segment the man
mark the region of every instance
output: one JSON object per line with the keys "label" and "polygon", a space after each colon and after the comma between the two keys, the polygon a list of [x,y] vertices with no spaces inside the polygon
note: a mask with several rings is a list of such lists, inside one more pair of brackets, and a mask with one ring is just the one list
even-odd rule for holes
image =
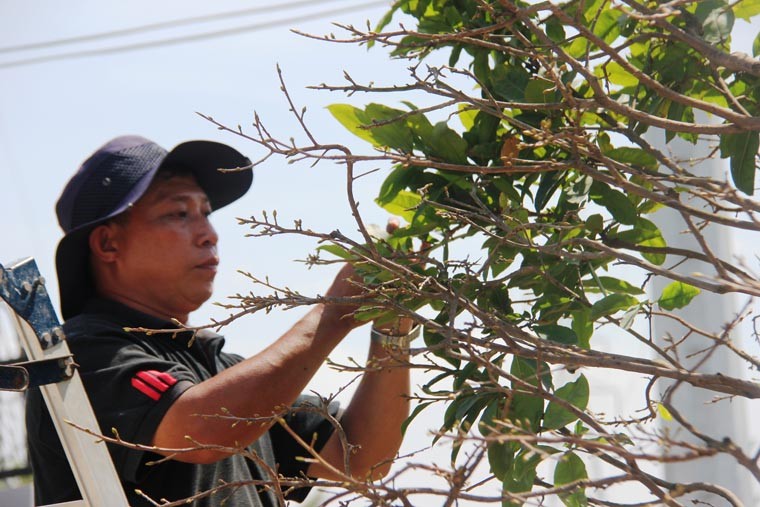
{"label": "man", "polygon": [[[155,453],[108,445],[131,506],[152,505],[145,497],[174,501],[208,491],[216,493],[198,497],[192,505],[276,505],[279,493],[273,487],[239,486],[244,482],[270,481],[277,475],[341,480],[345,471],[343,447],[329,420],[312,411],[292,411],[287,417],[288,427],[317,451],[322,459],[308,463],[309,452],[280,425],[233,423],[224,414],[248,418],[267,417],[297,403],[301,392],[330,352],[358,323],[350,316],[355,306],[318,304],[293,327],[259,354],[247,359],[222,352],[223,338],[210,332],[166,334],[133,332],[123,328],[167,329],[188,321],[188,315],[210,297],[218,263],[217,236],[209,221],[209,214],[243,196],[253,182],[249,160],[232,148],[215,142],[195,141],[180,144],[169,152],[141,136],[125,136],[110,141],[87,159],[66,186],[55,208],[65,235],[58,247],[56,258],[65,331],[103,434],[116,430],[123,441],[155,446]],[[378,478],[385,474],[401,443],[400,425],[408,414],[409,377],[406,368],[387,368],[367,372],[341,418],[341,426],[356,452],[350,454],[350,473],[357,478]],[[38,389],[29,393],[27,422],[37,504],[69,501],[80,496]],[[327,298],[345,298],[359,294],[350,267],[344,267],[326,293]],[[392,335],[373,329],[370,358],[388,358],[383,342],[408,343],[410,335]],[[307,489],[296,490],[288,499],[304,499]],[[249,450],[251,459],[231,453],[231,449]],[[154,465],[164,455],[173,458]],[[217,168],[238,169],[224,174]]]}

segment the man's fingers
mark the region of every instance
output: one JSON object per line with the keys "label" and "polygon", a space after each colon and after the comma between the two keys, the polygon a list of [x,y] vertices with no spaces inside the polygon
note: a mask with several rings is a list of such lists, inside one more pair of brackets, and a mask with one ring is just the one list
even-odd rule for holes
{"label": "man's fingers", "polygon": [[391,234],[400,227],[400,222],[398,218],[392,217],[388,219],[386,227],[386,231],[390,234]]}
{"label": "man's fingers", "polygon": [[[431,242],[423,241],[419,250],[413,257],[417,262],[424,263],[426,260],[428,251],[431,247]],[[387,222],[386,227],[386,232],[389,234],[393,234],[401,225],[399,218],[395,217],[390,217]]]}

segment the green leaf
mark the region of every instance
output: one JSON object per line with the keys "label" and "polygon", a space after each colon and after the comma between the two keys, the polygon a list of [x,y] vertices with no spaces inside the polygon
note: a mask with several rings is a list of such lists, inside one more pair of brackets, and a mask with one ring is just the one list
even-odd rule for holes
{"label": "green leaf", "polygon": [[447,408],[444,415],[444,419],[442,429],[449,430],[453,428],[455,424],[461,421],[469,411],[478,401],[480,397],[476,395],[470,390],[459,393],[457,397]]}
{"label": "green leaf", "polygon": [[421,202],[421,197],[419,194],[412,192],[403,190],[398,192],[394,198],[390,201],[385,203],[378,202],[383,209],[394,215],[399,216],[408,222],[412,222],[417,208]]}
{"label": "green leaf", "polygon": [[547,20],[546,25],[546,35],[550,38],[555,42],[560,43],[566,40],[566,35],[563,24],[557,18],[552,16]]}
{"label": "green leaf", "polygon": [[632,87],[638,85],[638,79],[627,70],[622,67],[619,63],[613,61],[604,66],[600,66],[595,69],[595,74],[599,77],[606,77],[611,83],[625,87]]}
{"label": "green leaf", "polygon": [[[666,248],[667,244],[664,239],[660,230],[653,222],[643,218],[638,218],[635,223],[633,229],[614,234],[610,234],[609,238],[616,238],[629,243],[646,247]],[[656,265],[662,265],[666,259],[666,253],[652,253],[642,252],[641,255],[650,262]]]}
{"label": "green leaf", "polygon": [[389,322],[393,320],[393,316],[386,308],[366,307],[362,307],[353,314],[355,319],[362,322],[366,322],[378,320],[385,320]]}
{"label": "green leaf", "polygon": [[605,132],[600,132],[596,138],[596,142],[600,149],[605,153],[615,148],[611,143],[609,135]]}
{"label": "green leaf", "polygon": [[[544,402],[543,398],[520,393],[514,393],[512,399],[509,411],[509,418],[514,422],[530,428],[534,431],[538,430],[544,407]],[[538,381],[536,373],[535,362],[521,358],[515,357],[512,361],[510,372],[512,375],[533,385],[537,385]],[[542,376],[545,384],[548,376],[548,382],[551,382],[550,370],[547,364],[542,364]],[[513,389],[524,389],[519,382],[512,381]]]}
{"label": "green leaf", "polygon": [[751,18],[759,14],[760,14],[760,0],[742,0],[735,5],[734,4],[733,11],[735,16],[746,21],[750,21]]}
{"label": "green leaf", "polygon": [[512,101],[523,101],[525,97],[525,91],[531,75],[522,67],[503,64],[495,67],[491,73],[491,78],[493,82],[493,91],[497,96],[503,100]]}
{"label": "green leaf", "polygon": [[[415,148],[419,149],[426,153],[433,150],[434,138],[434,130],[432,125],[424,114],[419,113],[408,116],[405,121],[414,141]],[[407,103],[407,107],[412,106],[412,104]]]}
{"label": "green leaf", "polygon": [[437,375],[430,380],[422,386],[422,391],[426,394],[433,396],[441,395],[442,394],[446,394],[451,391],[443,390],[437,391],[433,389],[433,385],[434,386],[443,380],[449,378],[451,374],[451,370],[446,370],[441,373]]}
{"label": "green leaf", "polygon": [[[607,8],[602,11],[597,20],[593,28],[594,34],[601,38],[608,44],[614,41],[620,34],[620,26],[619,19],[622,15],[621,11]],[[592,16],[596,16],[597,12],[593,12]],[[587,15],[592,11],[587,11],[586,15]]]}
{"label": "green leaf", "polygon": [[[585,410],[589,399],[589,385],[587,380],[584,375],[580,375],[576,381],[568,383],[555,391],[555,396],[569,403],[577,408],[581,411]],[[578,419],[577,415],[562,406],[558,402],[551,401],[548,405],[544,415],[543,426],[548,429],[559,429]]]}
{"label": "green leaf", "polygon": [[479,111],[471,106],[467,104],[459,104],[458,109],[458,116],[462,125],[464,129],[468,131],[472,129],[475,124],[475,119]]}
{"label": "green leaf", "polygon": [[590,339],[593,334],[593,322],[590,318],[590,308],[584,308],[574,312],[573,315],[572,328],[578,337],[580,346],[588,349],[590,346]]}
{"label": "green leaf", "polygon": [[556,101],[556,86],[552,81],[541,78],[534,78],[529,81],[525,87],[524,93],[525,95],[525,101],[533,103],[548,103]]}
{"label": "green leaf", "polygon": [[[670,102],[668,108],[668,119],[679,121],[694,122],[692,110],[684,105],[674,102]],[[666,133],[666,142],[670,142],[674,138],[677,132],[667,130]],[[696,144],[698,136],[695,135],[689,138],[692,144]],[[681,134],[686,134],[693,135],[688,133],[678,133]]]}
{"label": "green leaf", "polygon": [[589,48],[589,44],[588,40],[582,37],[574,37],[571,43],[567,46],[566,51],[570,56],[577,59],[583,57],[587,52]]}
{"label": "green leaf", "polygon": [[651,169],[657,169],[658,163],[654,156],[639,148],[625,147],[612,149],[604,154],[615,160],[628,165],[644,167]]}
{"label": "green leaf", "polygon": [[[540,453],[533,453],[529,454],[521,450],[513,462],[513,467],[512,472],[504,476],[503,483],[503,491],[506,493],[522,493],[531,491],[536,477],[536,468],[540,464],[542,457]],[[502,506],[516,507],[524,504],[515,500],[503,500]]]}
{"label": "green leaf", "polygon": [[590,317],[592,321],[595,321],[602,317],[610,315],[629,308],[634,305],[638,304],[639,302],[635,297],[624,294],[615,293],[607,296],[596,302],[592,305]]}
{"label": "green leaf", "polygon": [[752,48],[753,56],[756,57],[760,54],[760,32],[756,37],[753,42]]}
{"label": "green leaf", "polygon": [[643,290],[626,281],[607,276],[600,276],[587,280],[583,280],[584,287],[590,292],[594,292],[594,288],[600,285],[605,291],[635,295],[645,294]]}
{"label": "green leaf", "polygon": [[[560,486],[588,478],[588,476],[585,465],[581,458],[572,452],[566,452],[559,460],[556,466],[554,474],[554,480],[555,486]],[[585,488],[580,487],[571,493],[563,493],[558,496],[567,507],[586,507],[588,503],[585,493]]]}
{"label": "green leaf", "polygon": [[558,486],[589,478],[588,476],[585,465],[582,459],[573,452],[568,452],[559,458],[554,475],[554,480],[555,486]]}
{"label": "green leaf", "polygon": [[619,191],[611,188],[606,184],[595,181],[593,182],[589,196],[593,201],[607,209],[610,213],[618,222],[626,224],[634,224],[637,218],[637,210],[633,203],[628,199],[626,195]]}
{"label": "green leaf", "polygon": [[512,396],[509,413],[509,419],[517,425],[535,432],[539,430],[540,426],[540,422],[544,412],[544,401],[541,397],[535,396],[530,396],[525,394],[517,393]]}
{"label": "green leaf", "polygon": [[412,412],[404,421],[401,426],[401,432],[404,436],[409,425],[425,408],[433,403],[435,403],[432,401],[418,404]]}
{"label": "green leaf", "polygon": [[357,257],[348,250],[341,246],[334,244],[329,244],[327,245],[322,245],[317,248],[318,251],[324,251],[336,256],[342,259],[347,260],[355,259]]}
{"label": "green leaf", "polygon": [[[411,152],[413,148],[413,136],[405,121],[401,120],[392,121],[407,113],[379,104],[370,104],[363,110],[347,104],[333,104],[327,107],[331,114],[345,127],[351,132],[362,139],[370,142],[375,146],[395,149],[407,153]],[[383,125],[374,126],[382,121]]]}
{"label": "green leaf", "polygon": [[662,404],[661,403],[657,403],[657,411],[660,416],[666,421],[672,421],[673,419],[672,415],[671,414],[667,408]]}
{"label": "green leaf", "polygon": [[760,133],[756,132],[745,132],[737,134],[726,134],[722,135],[720,145],[722,158],[730,157],[730,164],[732,179],[736,187],[749,195],[753,195],[754,191],[754,184],[756,168],[756,157],[760,148]]}
{"label": "green leaf", "polygon": [[444,122],[439,122],[434,126],[429,143],[430,143],[431,151],[430,155],[440,158],[447,162],[458,164],[467,164],[467,142]]}
{"label": "green leaf", "polygon": [[490,442],[488,446],[487,455],[491,471],[500,481],[504,481],[506,477],[511,471],[514,460],[515,450],[513,445],[509,442]]}
{"label": "green leaf", "polygon": [[[370,103],[365,109],[365,113],[368,120],[368,130],[380,145],[398,150],[409,154],[413,149],[413,138],[405,120],[395,120],[402,115],[406,114],[406,112],[379,104]],[[371,126],[377,123],[387,121],[391,122],[378,126]]]}
{"label": "green leaf", "polygon": [[478,428],[482,436],[489,436],[494,430],[495,422],[500,416],[502,407],[502,399],[497,398],[489,402],[489,403],[484,410],[481,416],[478,424]]}
{"label": "green leaf", "polygon": [[601,232],[604,228],[604,221],[602,215],[598,214],[592,214],[587,218],[585,223],[588,230],[597,233]]}
{"label": "green leaf", "polygon": [[414,175],[413,171],[408,166],[398,166],[386,178],[382,184],[376,202],[381,206],[390,202],[397,196],[400,191],[407,187],[410,177]]}
{"label": "green leaf", "polygon": [[367,119],[364,111],[349,104],[334,104],[327,106],[328,110],[345,128],[358,137],[375,145],[376,141],[370,131],[362,127],[367,124]]}
{"label": "green leaf", "polygon": [[462,367],[455,377],[452,386],[454,391],[459,391],[466,381],[470,379],[477,370],[479,366],[477,362],[468,362],[463,369]]}
{"label": "green leaf", "polygon": [[[520,449],[514,459],[511,473],[506,475],[503,482],[503,491],[508,498],[508,493],[519,493],[530,492],[533,488],[534,482],[536,478],[536,468],[545,457],[553,455],[559,452],[556,448],[543,445],[538,445]],[[516,500],[508,500],[506,499],[502,501],[502,507],[514,507],[523,505],[523,503]]]}
{"label": "green leaf", "polygon": [[543,325],[539,326],[534,326],[533,329],[539,337],[559,343],[577,345],[578,343],[578,337],[573,329],[558,325]]}
{"label": "green leaf", "polygon": [[548,204],[548,202],[564,180],[566,173],[557,171],[550,171],[542,174],[540,178],[540,182],[535,194],[534,202],[536,211],[539,212]]}
{"label": "green leaf", "polygon": [[[650,236],[638,243],[640,246],[662,248],[668,247],[659,229],[655,229],[647,231]],[[641,254],[643,258],[656,265],[663,265],[667,257],[666,253],[660,253],[642,252]]]}
{"label": "green leaf", "polygon": [[573,434],[580,436],[585,434],[589,432],[591,428],[586,427],[581,420],[578,420],[574,426],[573,430]]}
{"label": "green leaf", "polygon": [[663,309],[668,311],[679,308],[683,308],[689,304],[693,298],[697,296],[701,291],[697,288],[679,281],[676,281],[671,283],[663,289],[662,293],[658,301],[659,306]]}
{"label": "green leaf", "polygon": [[[538,364],[535,360],[518,357],[514,357],[511,366],[510,373],[522,380],[524,380],[533,385],[538,385],[537,372],[537,366]],[[547,388],[551,388],[552,384],[550,366],[546,363],[541,363],[541,382]],[[516,382],[513,387],[518,388]]]}
{"label": "green leaf", "polygon": [[463,47],[462,45],[455,45],[450,53],[448,65],[451,67],[455,67],[460,58]]}
{"label": "green leaf", "polygon": [[423,338],[426,346],[432,348],[435,355],[445,360],[455,368],[459,368],[461,360],[448,354],[446,349],[439,346],[440,343],[446,340],[444,336],[437,332],[433,331],[426,326],[423,331]]}
{"label": "green leaf", "polygon": [[581,3],[583,16],[586,22],[589,23],[596,17],[600,10],[602,10],[605,0],[588,0]]}
{"label": "green leaf", "polygon": [[734,13],[729,7],[727,3],[722,0],[703,0],[698,3],[695,13],[695,15],[702,24],[703,36],[706,41],[712,44],[718,44],[726,41],[729,37],[734,24],[735,18]]}

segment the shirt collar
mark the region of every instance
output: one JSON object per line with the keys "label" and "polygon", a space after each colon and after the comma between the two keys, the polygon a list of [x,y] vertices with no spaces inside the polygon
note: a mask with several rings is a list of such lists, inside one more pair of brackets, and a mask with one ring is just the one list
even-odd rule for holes
{"label": "shirt collar", "polygon": [[[93,297],[86,302],[81,313],[105,315],[111,320],[124,327],[155,329],[177,329],[178,327],[176,323],[144,313],[131,307],[116,301],[100,297]],[[214,342],[221,341],[220,346],[224,343],[223,337],[207,329],[195,332],[195,340],[207,342]],[[181,341],[189,341],[193,336],[193,331],[181,331],[175,334],[167,333],[165,335]]]}

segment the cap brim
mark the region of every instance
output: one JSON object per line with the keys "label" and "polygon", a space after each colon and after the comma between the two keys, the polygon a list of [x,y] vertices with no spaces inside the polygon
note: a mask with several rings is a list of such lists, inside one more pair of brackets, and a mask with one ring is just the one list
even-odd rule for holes
{"label": "cap brim", "polygon": [[170,166],[175,165],[191,170],[194,174],[199,185],[208,196],[212,209],[216,210],[229,204],[243,196],[249,189],[253,180],[253,173],[251,167],[251,161],[232,147],[212,141],[189,141],[180,144],[171,150],[163,162],[161,166]]}
{"label": "cap brim", "polygon": [[71,231],[59,241],[56,253],[56,260],[62,316],[65,320],[81,312],[87,300],[94,295],[95,291],[89,263],[89,234],[98,225],[123,212],[144,194],[161,166],[176,166],[192,171],[199,185],[207,195],[212,209],[217,210],[233,202],[243,196],[249,189],[253,180],[251,161],[232,147],[212,141],[189,141],[180,144],[168,153],[159,166],[148,172],[128,194],[128,198],[110,214],[97,221],[85,224]]}

